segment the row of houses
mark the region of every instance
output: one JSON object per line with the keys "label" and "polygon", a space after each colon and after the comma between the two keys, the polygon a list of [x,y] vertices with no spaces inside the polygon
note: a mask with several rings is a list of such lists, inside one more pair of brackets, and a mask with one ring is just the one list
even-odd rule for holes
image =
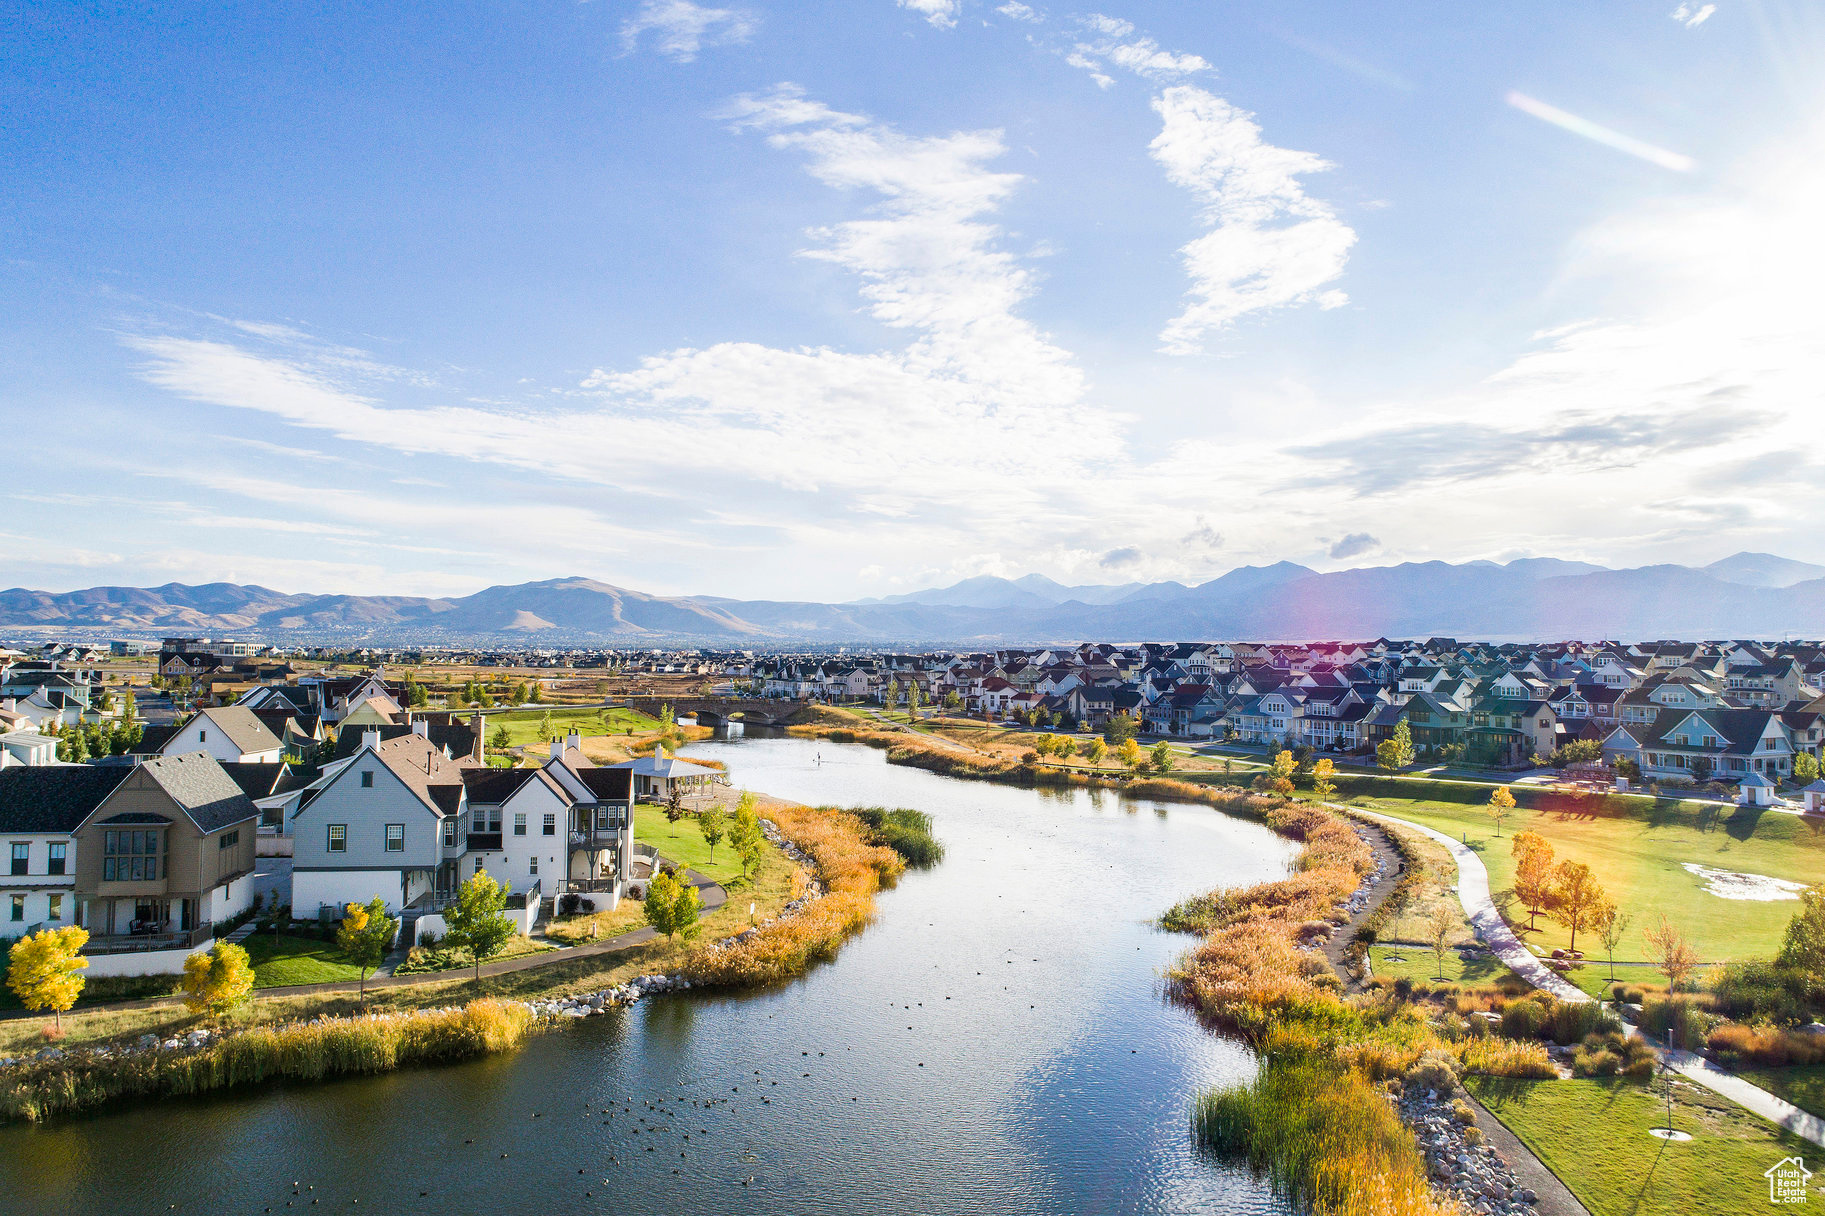
{"label": "row of houses", "polygon": [[1367,643],[1276,645],[1233,643],[1119,646],[1105,644],[971,653],[889,654],[843,658],[804,656],[755,661],[740,676],[763,695],[904,702],[904,688],[916,684],[925,703],[950,704],[985,715],[1036,718],[1096,728],[1125,713],[1143,730],[1163,735],[1367,753],[1404,725],[1421,754],[1517,768],[1580,740],[1597,742],[1607,757],[1632,760],[1648,778],[1739,779],[1752,772],[1785,781],[1799,753],[1820,754],[1825,652],[1811,644],[1701,643],[1495,645],[1444,638],[1399,642],[1383,638]]}

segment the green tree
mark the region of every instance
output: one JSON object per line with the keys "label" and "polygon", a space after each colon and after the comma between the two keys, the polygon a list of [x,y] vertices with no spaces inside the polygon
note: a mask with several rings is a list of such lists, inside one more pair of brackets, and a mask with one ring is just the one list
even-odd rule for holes
{"label": "green tree", "polygon": [[242,946],[218,940],[209,950],[196,952],[186,957],[181,984],[184,1001],[194,1014],[221,1018],[249,1000],[253,991],[254,974],[248,953]]}
{"label": "green tree", "polygon": [[496,727],[490,736],[490,744],[493,749],[500,752],[506,752],[511,746],[511,734],[504,723]]}
{"label": "green tree", "polygon": [[1123,741],[1133,738],[1137,731],[1137,725],[1134,718],[1125,712],[1112,715],[1104,726],[1103,737],[1110,746],[1119,746]]}
{"label": "green tree", "polygon": [[1378,745],[1376,753],[1378,766],[1391,775],[1413,763],[1414,753],[1410,728],[1404,717],[1397,724],[1393,735]]}
{"label": "green tree", "polygon": [[705,808],[698,816],[699,828],[710,851],[710,862],[714,862],[715,847],[727,836],[730,826],[727,814],[718,806],[712,805]]}
{"label": "green tree", "polygon": [[730,843],[742,864],[744,880],[758,866],[764,854],[765,841],[757,810],[757,800],[751,792],[744,790],[738,801],[733,821],[728,834]]}
{"label": "green tree", "polygon": [[549,742],[556,737],[556,729],[551,711],[546,709],[539,720],[538,725],[539,738],[543,741]]}
{"label": "green tree", "polygon": [[1175,763],[1173,752],[1168,742],[1160,739],[1153,747],[1150,752],[1151,763],[1155,770],[1163,774],[1169,773],[1173,770]]}
{"label": "green tree", "polygon": [[922,702],[922,690],[917,680],[909,679],[906,688],[905,698],[909,716],[916,716]]}
{"label": "green tree", "polygon": [[494,706],[495,700],[491,691],[486,685],[477,684],[477,691],[476,704],[481,708],[487,709]]}
{"label": "green tree", "polygon": [[696,887],[681,873],[662,871],[652,876],[643,905],[643,912],[648,924],[670,938],[682,933],[689,937],[695,930],[700,909],[700,899]]}
{"label": "green tree", "polygon": [[885,686],[883,694],[883,704],[884,708],[891,710],[898,701],[899,693],[899,685],[897,679],[890,677]]}
{"label": "green tree", "polygon": [[1099,736],[1094,736],[1080,743],[1079,750],[1092,766],[1100,766],[1106,757],[1108,750],[1108,746],[1104,739]]}
{"label": "green tree", "polygon": [[954,712],[961,708],[963,702],[961,697],[956,689],[950,689],[943,699],[943,706],[947,712]]}
{"label": "green tree", "polygon": [[1501,833],[1501,825],[1516,807],[1516,801],[1508,785],[1496,786],[1492,792],[1486,809],[1495,824],[1495,835],[1499,840]]}
{"label": "green tree", "polygon": [[503,914],[509,890],[508,886],[498,883],[485,869],[476,872],[459,887],[457,902],[445,912],[447,931],[444,939],[447,944],[466,949],[471,953],[477,981],[482,962],[500,951],[514,935],[514,923]]}
{"label": "green tree", "polygon": [[1782,946],[1777,958],[1778,965],[1803,971],[1811,976],[1815,983],[1825,983],[1825,884],[1813,886],[1801,894],[1802,908],[1791,920],[1785,932]]}
{"label": "green tree", "polygon": [[351,903],[346,906],[344,918],[339,922],[336,939],[338,948],[360,971],[358,997],[361,1007],[365,1009],[365,979],[370,972],[381,963],[392,946],[399,927],[399,921],[389,914],[384,900],[377,896],[364,905]]}
{"label": "green tree", "polygon": [[1793,761],[1793,778],[1795,783],[1802,786],[1810,784],[1819,779],[1821,770],[1818,759],[1809,752],[1801,751],[1795,754]]}
{"label": "green tree", "polygon": [[514,686],[512,698],[515,705],[526,705],[531,699],[531,693],[528,683],[522,679]]}
{"label": "green tree", "polygon": [[87,930],[77,925],[43,930],[21,937],[10,949],[7,984],[25,1007],[33,1011],[52,1010],[57,1025],[61,1026],[61,1012],[70,1009],[80,995],[85,983],[82,971],[90,964],[81,952],[89,937]]}

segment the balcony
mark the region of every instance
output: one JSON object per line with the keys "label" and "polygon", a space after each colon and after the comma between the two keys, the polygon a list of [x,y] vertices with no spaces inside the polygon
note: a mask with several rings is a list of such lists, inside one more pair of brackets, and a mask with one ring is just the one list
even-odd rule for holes
{"label": "balcony", "polygon": [[192,930],[158,931],[106,936],[102,935],[91,936],[83,951],[86,955],[109,955],[181,949],[193,950],[208,944],[213,938],[213,927],[203,926]]}

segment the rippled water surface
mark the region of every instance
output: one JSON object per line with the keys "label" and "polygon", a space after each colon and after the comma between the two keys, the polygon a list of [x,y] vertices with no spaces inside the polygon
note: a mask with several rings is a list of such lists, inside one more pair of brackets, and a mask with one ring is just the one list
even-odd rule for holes
{"label": "rippled water surface", "polygon": [[877,923],[805,979],[761,996],[662,998],[540,1038],[516,1055],[445,1068],[156,1105],[38,1128],[0,1128],[0,1211],[19,1213],[287,1212],[306,1208],[385,1213],[1086,1213],[1279,1212],[1284,1207],[1245,1171],[1197,1152],[1187,1134],[1187,1102],[1200,1086],[1249,1074],[1249,1057],[1159,1000],[1157,973],[1187,942],[1148,927],[1147,919],[1188,893],[1282,874],[1292,850],[1264,829],[1203,808],[958,781],[884,763],[881,752],[794,739],[751,739],[690,749],[729,763],[736,783],[812,804],[913,806],[931,813],[948,858],[881,897]]}

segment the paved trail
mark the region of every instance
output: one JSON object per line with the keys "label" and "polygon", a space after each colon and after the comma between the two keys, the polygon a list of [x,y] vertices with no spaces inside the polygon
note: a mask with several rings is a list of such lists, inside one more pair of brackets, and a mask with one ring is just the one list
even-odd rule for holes
{"label": "paved trail", "polygon": [[[1487,870],[1477,853],[1445,833],[1396,817],[1335,804],[1326,805],[1415,829],[1448,848],[1458,864],[1458,894],[1468,920],[1496,955],[1525,980],[1569,1002],[1589,1001],[1590,997],[1551,970],[1517,939],[1492,901]],[[1682,1076],[1717,1093],[1740,1106],[1821,1147],[1825,1147],[1825,1121],[1691,1052],[1664,1051],[1668,1064]]]}

